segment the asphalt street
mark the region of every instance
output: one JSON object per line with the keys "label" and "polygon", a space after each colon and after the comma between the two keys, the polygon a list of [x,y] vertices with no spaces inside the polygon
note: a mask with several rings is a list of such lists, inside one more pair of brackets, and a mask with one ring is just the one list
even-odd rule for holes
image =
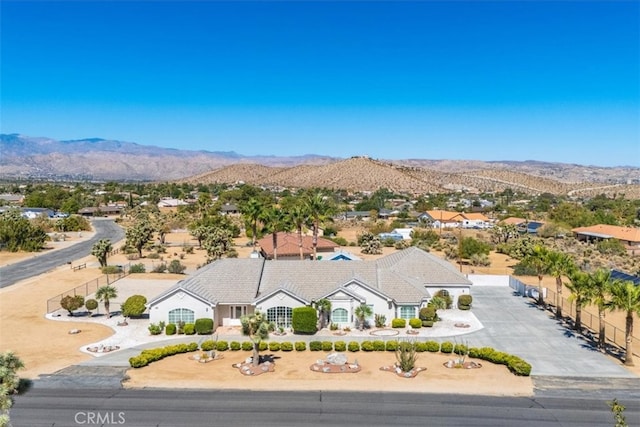
{"label": "asphalt street", "polygon": [[82,241],[65,248],[57,250],[5,266],[0,269],[0,288],[10,286],[22,280],[45,273],[70,262],[84,257],[90,255],[91,249],[94,243],[101,239],[108,239],[114,243],[124,239],[124,230],[111,219],[97,218],[91,221],[95,231],[94,236],[87,240]]}

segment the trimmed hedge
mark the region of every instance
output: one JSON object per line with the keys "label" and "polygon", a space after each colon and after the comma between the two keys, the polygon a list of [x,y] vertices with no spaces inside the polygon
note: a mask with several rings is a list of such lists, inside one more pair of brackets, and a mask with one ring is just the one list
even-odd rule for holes
{"label": "trimmed hedge", "polygon": [[227,341],[221,340],[216,342],[216,350],[219,351],[225,351],[229,349],[229,346]]}
{"label": "trimmed hedge", "polygon": [[269,346],[269,343],[265,341],[261,341],[258,347],[259,351],[264,351],[268,350]]}
{"label": "trimmed hedge", "polygon": [[361,343],[361,350],[367,352],[375,351],[374,350],[374,346],[372,341],[366,340]]}
{"label": "trimmed hedge", "polygon": [[457,304],[459,309],[464,310],[470,310],[472,302],[472,296],[467,294],[463,294],[465,295],[460,295],[458,298]]}
{"label": "trimmed hedge", "polygon": [[253,349],[253,343],[249,341],[243,341],[241,345],[241,349],[244,351],[252,351]]}
{"label": "trimmed hedge", "polygon": [[431,340],[425,342],[427,352],[439,352],[440,350],[440,345],[438,342]]}
{"label": "trimmed hedge", "polygon": [[348,351],[352,352],[356,352],[360,351],[360,346],[359,342],[355,341],[350,341],[348,344]]}
{"label": "trimmed hedge", "polygon": [[184,334],[187,335],[194,335],[196,331],[195,328],[195,324],[191,323],[188,323],[184,325]]}
{"label": "trimmed hedge", "polygon": [[289,352],[293,351],[294,347],[293,343],[289,342],[290,341],[286,341],[281,343],[280,350],[284,352]]}
{"label": "trimmed hedge", "polygon": [[159,348],[143,350],[138,356],[130,357],[129,362],[130,366],[134,368],[138,368],[146,366],[155,361],[163,359],[163,358],[177,354],[198,351],[198,344],[194,342],[195,343],[171,345]]}
{"label": "trimmed hedge", "polygon": [[295,343],[295,350],[298,351],[306,351],[306,342],[300,341],[296,342]]}
{"label": "trimmed hedge", "polygon": [[280,342],[274,341],[270,342],[269,343],[269,351],[280,351],[281,347],[281,346]]}
{"label": "trimmed hedge", "polygon": [[314,307],[297,307],[292,310],[292,327],[295,334],[315,334],[317,331],[317,312]]}
{"label": "trimmed hedge", "polygon": [[166,325],[165,330],[165,334],[168,335],[175,335],[177,331],[177,327],[175,324],[171,323],[170,323]]}
{"label": "trimmed hedge", "polygon": [[413,319],[409,319],[409,326],[414,329],[418,329],[422,327],[422,321],[418,318],[411,318]]}
{"label": "trimmed hedge", "polygon": [[207,318],[199,318],[195,320],[195,330],[198,335],[208,335],[213,333],[213,319]]}
{"label": "trimmed hedge", "polygon": [[212,340],[206,340],[201,343],[201,350],[206,351],[210,351],[215,349],[216,347],[216,342]]}
{"label": "trimmed hedge", "polygon": [[309,347],[310,351],[321,351],[322,349],[322,342],[320,341],[312,341],[309,343]]}
{"label": "trimmed hedge", "polygon": [[333,342],[331,341],[322,341],[322,350],[325,351],[333,351]]}
{"label": "trimmed hedge", "polygon": [[396,351],[398,347],[398,341],[392,340],[388,341],[387,341],[385,345],[385,350],[388,351]]}
{"label": "trimmed hedge", "polygon": [[454,348],[454,344],[448,341],[446,341],[442,343],[440,347],[440,351],[443,353],[452,353]]}
{"label": "trimmed hedge", "polygon": [[519,357],[517,356],[498,351],[490,347],[483,347],[481,348],[469,348],[469,355],[471,357],[488,361],[492,363],[505,365],[513,374],[520,376],[529,376],[531,372],[531,365]]}
{"label": "trimmed hedge", "polygon": [[347,347],[347,345],[345,341],[336,341],[334,344],[334,350],[339,352],[343,352],[346,351]]}
{"label": "trimmed hedge", "polygon": [[241,343],[237,341],[232,341],[229,346],[230,350],[234,351],[238,351],[241,350]]}
{"label": "trimmed hedge", "polygon": [[373,343],[373,347],[374,351],[384,351],[386,350],[386,346],[385,341],[381,340],[375,340]]}
{"label": "trimmed hedge", "polygon": [[392,328],[405,328],[406,326],[406,319],[398,318],[393,318],[391,324]]}

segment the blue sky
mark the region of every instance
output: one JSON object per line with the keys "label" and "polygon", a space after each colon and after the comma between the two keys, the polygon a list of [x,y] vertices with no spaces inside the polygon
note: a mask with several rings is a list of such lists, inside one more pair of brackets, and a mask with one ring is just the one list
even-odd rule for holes
{"label": "blue sky", "polygon": [[286,1],[231,2],[107,1],[31,2],[3,0],[1,18],[1,132],[65,139],[99,137],[174,148],[273,155],[321,154],[342,157],[364,155],[382,159],[540,160],[605,166],[640,165],[640,2],[548,1],[444,2]]}

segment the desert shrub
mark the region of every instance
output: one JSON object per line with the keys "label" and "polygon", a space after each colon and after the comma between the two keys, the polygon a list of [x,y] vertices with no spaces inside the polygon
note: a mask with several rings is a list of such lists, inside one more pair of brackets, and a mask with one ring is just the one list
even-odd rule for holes
{"label": "desert shrub", "polygon": [[136,274],[145,273],[146,271],[145,265],[141,263],[137,263],[139,264],[134,264],[130,266],[129,271],[130,274]]}
{"label": "desert shrub", "polygon": [[415,343],[415,348],[416,352],[426,352],[427,350],[427,346],[426,342],[420,341],[419,341]]}
{"label": "desert shrub", "polygon": [[282,342],[280,346],[280,350],[284,352],[289,352],[293,351],[294,346],[293,345],[291,342],[287,341],[286,342]]}
{"label": "desert shrub", "polygon": [[440,345],[438,342],[431,340],[425,342],[426,347],[426,351],[435,353],[440,351]]}
{"label": "desert shrub", "polygon": [[458,303],[458,308],[462,310],[468,310],[471,308],[472,300],[472,296],[467,294],[459,295],[457,305]]}
{"label": "desert shrub", "polygon": [[392,340],[388,341],[387,341],[385,345],[385,350],[388,351],[396,351],[398,347],[398,341]]}
{"label": "desert shrub", "polygon": [[386,326],[386,316],[383,314],[375,314],[375,319],[374,317],[375,322],[375,326],[378,328],[382,328]]}
{"label": "desert shrub", "polygon": [[445,300],[446,304],[446,308],[448,309],[452,308],[453,300],[450,294],[444,290],[440,290],[433,296],[436,297],[442,298]]}
{"label": "desert shrub", "polygon": [[341,246],[348,246],[348,242],[344,237],[338,236],[336,237],[331,237],[328,239]]}
{"label": "desert shrub", "polygon": [[243,351],[252,351],[253,349],[253,343],[249,341],[244,341],[243,343],[242,341],[241,347]]}
{"label": "desert shrub", "polygon": [[413,319],[409,319],[409,326],[414,329],[418,329],[422,327],[422,321],[418,318],[411,318]]}
{"label": "desert shrub", "polygon": [[385,341],[381,340],[376,340],[374,341],[373,342],[373,347],[374,351],[384,351],[386,350],[386,346]]}
{"label": "desert shrub", "polygon": [[155,253],[149,253],[147,256],[147,258],[152,259],[160,259],[161,257],[162,256],[158,253],[154,252]]}
{"label": "desert shrub", "polygon": [[153,273],[163,273],[167,270],[167,266],[164,262],[154,266],[152,270]]}
{"label": "desert shrub", "polygon": [[230,350],[234,351],[238,351],[241,350],[241,343],[237,341],[231,341],[229,345]]}
{"label": "desert shrub", "polygon": [[392,325],[391,323],[392,328],[405,328],[406,326],[406,320],[401,318],[395,318],[393,319],[392,320]]}
{"label": "desert shrub", "polygon": [[259,344],[259,351],[264,351],[268,350],[269,346],[268,342],[264,341],[261,341]]}
{"label": "desert shrub", "polygon": [[435,321],[436,317],[437,316],[435,307],[431,306],[428,306],[421,308],[419,312],[419,318],[423,321],[429,321],[427,320]]}
{"label": "desert shrub", "polygon": [[208,335],[213,333],[213,319],[209,318],[199,318],[195,320],[195,329],[197,334],[200,335]]}
{"label": "desert shrub", "polygon": [[347,345],[345,341],[336,341],[334,344],[334,350],[339,352],[343,352],[346,351],[347,347]]}
{"label": "desert shrub", "polygon": [[216,342],[216,350],[219,351],[225,351],[229,349],[228,341],[220,340]]}
{"label": "desert shrub", "polygon": [[322,341],[322,350],[325,351],[332,351],[333,349],[333,343],[330,341]]}
{"label": "desert shrub", "polygon": [[69,316],[73,316],[73,311],[77,310],[85,304],[84,297],[80,295],[76,295],[72,296],[68,295],[61,299],[60,304],[61,307],[68,311]]}
{"label": "desert shrub", "polygon": [[184,334],[187,335],[194,335],[195,333],[195,324],[191,323],[186,323],[184,327]]}
{"label": "desert shrub", "polygon": [[330,323],[329,328],[331,331],[335,331],[339,329],[339,327],[337,323],[332,323],[334,322]]}
{"label": "desert shrub", "polygon": [[352,352],[356,352],[360,351],[360,346],[359,342],[355,341],[350,341],[348,344],[348,351]]}
{"label": "desert shrub", "polygon": [[123,303],[121,307],[122,315],[125,317],[138,317],[142,315],[146,309],[146,305],[147,301],[146,297],[139,295],[132,295]]}
{"label": "desert shrub", "polygon": [[98,301],[94,299],[89,299],[85,301],[85,307],[89,313],[90,316],[92,311],[97,309],[98,305]]}
{"label": "desert shrub", "polygon": [[514,266],[513,270],[513,274],[516,276],[535,276],[538,274],[537,273],[536,269],[530,266],[523,262],[520,262]]}
{"label": "desert shrub", "polygon": [[491,265],[491,261],[488,256],[489,255],[483,254],[474,254],[470,257],[469,261],[472,266],[480,266],[487,267]]}
{"label": "desert shrub", "polygon": [[167,268],[169,273],[178,274],[183,274],[186,269],[186,265],[185,267],[179,260],[172,260]]}
{"label": "desert shrub", "polygon": [[213,340],[207,340],[202,342],[200,348],[204,351],[211,351],[215,349],[216,347],[216,342]]}
{"label": "desert shrub", "polygon": [[306,349],[306,342],[300,341],[296,342],[295,343],[295,350],[298,351],[305,351]]}
{"label": "desert shrub", "polygon": [[361,342],[361,350],[368,352],[374,351],[374,349],[373,342],[368,340]]}
{"label": "desert shrub", "polygon": [[323,346],[321,341],[312,341],[309,343],[309,347],[310,351],[321,351]]}
{"label": "desert shrub", "polygon": [[299,307],[293,308],[292,313],[292,327],[295,334],[315,334],[317,331],[317,312],[314,307]]}
{"label": "desert shrub", "polygon": [[122,269],[120,266],[116,265],[107,265],[109,266],[102,267],[101,270],[102,274],[117,274],[122,273]]}
{"label": "desert shrub", "polygon": [[176,334],[177,330],[176,324],[170,323],[166,325],[165,332],[166,335],[172,335]]}
{"label": "desert shrub", "polygon": [[463,344],[455,344],[453,349],[453,353],[460,355],[464,355],[468,353],[468,346]]}
{"label": "desert shrub", "polygon": [[440,351],[443,353],[452,353],[454,348],[454,344],[448,341],[446,341],[442,343],[440,347]]}
{"label": "desert shrub", "polygon": [[188,254],[193,254],[194,252],[194,247],[189,245],[184,244],[182,247],[182,251]]}
{"label": "desert shrub", "polygon": [[152,323],[148,326],[148,329],[151,335],[159,335],[162,333],[162,329],[158,324]]}
{"label": "desert shrub", "polygon": [[269,351],[280,351],[281,346],[280,342],[274,341],[273,341],[268,344]]}

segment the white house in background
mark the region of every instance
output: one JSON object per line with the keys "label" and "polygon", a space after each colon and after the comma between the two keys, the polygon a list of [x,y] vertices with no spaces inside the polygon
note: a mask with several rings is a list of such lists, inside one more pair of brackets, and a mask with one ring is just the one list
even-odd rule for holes
{"label": "white house in background", "polygon": [[372,306],[374,314],[385,315],[388,323],[394,318],[416,318],[419,312],[438,291],[442,290],[451,296],[455,304],[459,295],[470,293],[472,283],[451,264],[415,247],[411,247],[372,261],[346,262],[315,262],[306,260],[272,261],[261,259],[220,259],[200,269],[193,275],[152,299],[147,303],[152,323],[164,322],[173,323],[180,321],[190,323],[199,318],[212,318],[216,326],[238,325],[242,316],[253,312],[257,309],[266,313],[269,320],[286,327],[290,326],[293,308],[310,305],[324,297],[332,303],[331,321],[343,326],[355,326],[354,309],[361,304]]}
{"label": "white house in background", "polygon": [[188,205],[188,203],[183,200],[179,199],[171,198],[162,198],[157,204],[158,209],[159,208],[168,208],[182,206]]}
{"label": "white house in background", "polygon": [[403,240],[411,240],[412,236],[413,230],[412,228],[397,228],[391,231],[391,233],[399,234],[402,236]]}

